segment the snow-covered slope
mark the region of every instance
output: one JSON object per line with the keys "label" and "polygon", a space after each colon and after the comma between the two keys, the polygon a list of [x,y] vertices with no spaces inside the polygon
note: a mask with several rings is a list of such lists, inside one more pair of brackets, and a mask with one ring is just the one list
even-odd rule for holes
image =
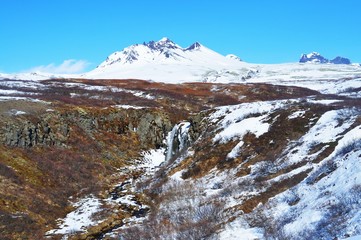
{"label": "snow-covered slope", "polygon": [[339,94],[343,93],[347,90],[361,87],[361,67],[356,65],[332,64],[322,64],[300,63],[287,63],[281,64],[254,65],[253,67],[257,73],[252,78],[244,80],[245,82],[252,83],[266,83],[278,85],[297,86],[309,88],[324,93],[335,94]]}
{"label": "snow-covered slope", "polygon": [[14,73],[10,74],[6,73],[0,73],[0,80],[4,79],[21,80],[35,80],[33,81],[41,80],[52,79],[71,78],[75,78],[79,76],[80,75],[72,74],[56,74],[40,72],[25,72],[23,73]]}
{"label": "snow-covered slope", "polygon": [[[137,224],[128,224],[112,233],[121,239],[135,239],[137,235],[146,234],[151,229],[158,229],[151,234],[156,239],[219,239],[223,240],[253,239],[339,239],[360,234],[361,215],[359,206],[361,190],[360,171],[361,138],[360,111],[353,107],[337,107],[314,101],[307,102],[300,99],[282,100],[246,103],[230,106],[219,107],[207,117],[208,125],[207,131],[194,143],[190,144],[192,124],[183,122],[175,126],[168,136],[168,148],[174,149],[174,143],[189,143],[179,145],[178,151],[166,158],[165,164],[159,170],[162,174],[152,176],[153,184],[147,181],[146,190],[156,187],[159,192],[157,213]],[[159,175],[166,176],[167,181],[160,181]],[[217,231],[212,226],[223,226]],[[164,184],[159,188],[159,182]]]}

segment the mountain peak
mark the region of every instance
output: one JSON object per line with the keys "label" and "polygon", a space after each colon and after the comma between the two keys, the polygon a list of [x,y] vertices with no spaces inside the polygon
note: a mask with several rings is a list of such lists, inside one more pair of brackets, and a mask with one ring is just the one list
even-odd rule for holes
{"label": "mountain peak", "polygon": [[351,64],[351,63],[350,59],[339,56],[338,56],[329,62],[332,62],[330,63],[337,64]]}
{"label": "mountain peak", "polygon": [[316,52],[311,52],[313,53],[306,54],[302,54],[300,59],[299,62],[302,63],[306,63],[310,62],[315,63],[324,63],[341,64],[351,64],[351,61],[347,58],[342,57],[338,56],[332,60],[330,60],[322,56],[320,53]]}
{"label": "mountain peak", "polygon": [[166,37],[163,37],[163,38],[156,42],[155,41],[151,41],[147,43],[144,43],[144,45],[149,47],[150,49],[155,50],[163,50],[164,48],[173,49],[180,48],[180,46],[179,46],[173,42],[173,41]]}
{"label": "mountain peak", "polygon": [[317,52],[312,52],[308,54],[307,53],[307,57],[311,58],[313,56],[321,56],[321,54]]}
{"label": "mountain peak", "polygon": [[170,43],[168,42],[175,43],[167,37],[164,37],[157,42],[159,43]]}
{"label": "mountain peak", "polygon": [[200,48],[201,48],[202,45],[198,42],[193,43],[192,45],[185,49],[186,51],[191,50],[196,50]]}
{"label": "mountain peak", "polygon": [[315,63],[328,63],[329,61],[329,60],[322,56],[320,53],[316,52],[312,52],[308,54],[302,54],[300,59],[299,62],[302,63],[312,62]]}
{"label": "mountain peak", "polygon": [[239,62],[237,61],[230,61],[224,56],[207,48],[198,42],[194,42],[193,44],[186,48],[181,47],[168,38],[164,37],[158,41],[153,41],[145,42],[142,44],[135,44],[123,49],[108,56],[108,58],[97,67],[97,72],[111,71],[112,72],[120,72],[128,66],[132,65],[132,69],[137,65],[146,66],[152,69],[157,68],[163,68],[163,65],[168,65],[177,70],[181,66],[193,66],[189,68],[200,69],[210,66],[217,68],[229,64],[238,66]]}

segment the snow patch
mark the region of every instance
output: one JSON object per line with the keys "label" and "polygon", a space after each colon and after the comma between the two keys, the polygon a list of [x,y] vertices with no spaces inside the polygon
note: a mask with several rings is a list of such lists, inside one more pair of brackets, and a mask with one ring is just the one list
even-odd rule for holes
{"label": "snow patch", "polygon": [[227,156],[228,159],[232,159],[238,157],[241,147],[245,144],[243,143],[245,142],[241,141],[231,150],[232,151],[228,153]]}
{"label": "snow patch", "polygon": [[309,102],[315,104],[331,105],[332,104],[341,102],[344,100],[306,100]]}
{"label": "snow patch", "polygon": [[269,124],[268,123],[264,123],[263,120],[265,120],[265,116],[262,116],[258,117],[254,117],[245,119],[239,122],[235,122],[230,124],[213,138],[213,142],[218,142],[225,143],[231,140],[242,139],[245,134],[249,133],[253,133],[257,138],[267,132],[269,128]]}
{"label": "snow patch", "polygon": [[143,109],[148,107],[137,106],[131,105],[114,105],[115,108],[128,109]]}
{"label": "snow patch", "polygon": [[247,223],[241,220],[241,218],[239,218],[234,221],[230,223],[228,223],[224,229],[219,235],[219,239],[222,240],[241,240],[239,239],[246,240],[254,240],[263,239],[263,237],[262,230],[257,228],[250,228]]}
{"label": "snow patch", "polygon": [[161,149],[153,149],[149,151],[143,152],[143,163],[141,166],[141,167],[145,167],[151,169],[153,169],[159,166],[166,160],[165,155],[165,149],[163,148],[159,148]]}
{"label": "snow patch", "polygon": [[23,115],[27,113],[26,112],[14,109],[12,109],[12,111],[11,109],[9,113],[12,115],[16,115],[15,116],[19,115]]}
{"label": "snow patch", "polygon": [[47,232],[46,235],[67,234],[71,234],[77,232],[82,232],[86,231],[86,227],[99,223],[93,219],[92,220],[92,215],[97,212],[102,204],[99,199],[91,195],[91,196],[86,197],[75,203],[72,205],[77,209],[67,214],[68,215],[63,219],[58,221],[62,223],[60,224],[58,229],[52,230]]}
{"label": "snow patch", "polygon": [[170,179],[173,179],[175,181],[183,181],[182,175],[183,171],[184,170],[180,171],[179,171],[170,176]]}
{"label": "snow patch", "polygon": [[[283,107],[286,103],[286,101],[271,101],[267,102],[261,102],[245,103],[237,105],[221,107],[217,108],[217,111],[210,116],[210,122],[211,122],[220,126],[221,131],[213,138],[213,142],[218,142],[225,143],[232,140],[242,139],[244,135],[248,133],[248,132],[252,133],[258,137],[262,135],[268,131],[270,124],[265,122],[268,114],[276,109]],[[248,117],[257,114],[266,114],[261,116],[253,117]]]}
{"label": "snow patch", "polygon": [[297,111],[288,116],[288,119],[293,119],[301,117],[305,114],[305,111],[303,110],[299,110],[301,111]]}

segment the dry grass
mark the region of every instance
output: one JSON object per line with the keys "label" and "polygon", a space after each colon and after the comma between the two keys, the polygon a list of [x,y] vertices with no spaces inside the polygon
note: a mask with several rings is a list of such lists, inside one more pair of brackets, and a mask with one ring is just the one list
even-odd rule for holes
{"label": "dry grass", "polygon": [[296,185],[307,177],[309,172],[312,170],[310,169],[303,172],[299,173],[295,175],[290,178],[275,183],[271,186],[268,187],[267,190],[254,197],[252,197],[236,207],[237,209],[242,211],[245,213],[249,213],[253,211],[260,203],[264,204],[271,198],[282,192],[286,191],[286,190],[291,188]]}

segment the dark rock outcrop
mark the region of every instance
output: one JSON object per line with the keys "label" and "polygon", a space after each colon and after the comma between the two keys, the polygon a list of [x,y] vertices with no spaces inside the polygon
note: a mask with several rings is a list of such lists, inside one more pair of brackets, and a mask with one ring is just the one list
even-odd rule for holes
{"label": "dark rock outcrop", "polygon": [[205,133],[208,126],[207,117],[206,119],[207,113],[205,112],[201,112],[189,118],[190,126],[188,133],[190,137],[190,141],[194,142],[195,141],[200,137],[202,133]]}
{"label": "dark rock outcrop", "polygon": [[158,148],[164,144],[163,140],[171,129],[172,125],[167,115],[156,111],[140,110],[122,110],[98,112],[90,112],[78,109],[77,111],[73,111],[65,114],[51,113],[40,116],[38,121],[32,122],[24,117],[20,117],[9,122],[2,126],[0,133],[0,138],[5,145],[13,147],[20,147],[27,148],[40,145],[47,146],[59,146],[66,145],[67,140],[71,137],[72,126],[83,130],[85,134],[92,138],[100,132],[105,132],[117,134],[127,134],[131,132],[135,133],[139,138],[140,143],[145,147],[149,147]]}
{"label": "dark rock outcrop", "polygon": [[201,46],[202,45],[198,42],[193,43],[191,46],[190,45],[187,49],[186,47],[186,51],[196,50],[200,48]]}
{"label": "dark rock outcrop", "polygon": [[146,113],[145,115],[141,117],[138,127],[137,126],[136,131],[138,135],[141,142],[141,143],[145,144],[149,144],[153,146],[154,147],[158,148],[163,145],[163,140],[171,129],[171,125],[170,121],[167,116],[162,114]]}
{"label": "dark rock outcrop", "polygon": [[351,62],[348,58],[344,58],[344,57],[337,56],[337,57],[330,61],[330,63],[337,64],[351,64]]}
{"label": "dark rock outcrop", "polygon": [[2,130],[0,134],[2,140],[5,145],[13,147],[22,147],[26,148],[36,146],[36,145],[53,146],[55,145],[60,146],[68,139],[70,130],[69,125],[62,120],[59,119],[59,122],[55,123],[51,123],[49,120],[50,115],[46,115],[43,119],[36,123],[31,122],[26,120],[21,121],[21,120],[14,121],[3,126]]}

